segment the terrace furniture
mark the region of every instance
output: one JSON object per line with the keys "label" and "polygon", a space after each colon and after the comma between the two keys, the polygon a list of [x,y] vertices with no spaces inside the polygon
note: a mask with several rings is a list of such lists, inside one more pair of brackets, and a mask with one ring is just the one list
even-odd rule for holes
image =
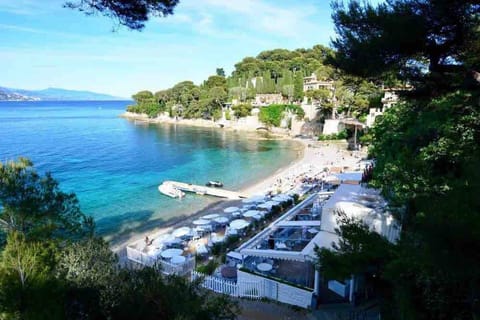
{"label": "terrace furniture", "polygon": [[260,271],[264,272],[268,272],[272,270],[273,266],[271,264],[265,263],[261,263],[257,265],[256,268]]}
{"label": "terrace furniture", "polygon": [[233,266],[226,266],[221,269],[221,274],[223,278],[230,279],[236,279],[237,277],[237,269]]}
{"label": "terrace furniture", "polygon": [[186,260],[187,259],[183,256],[179,255],[177,256],[173,256],[170,260],[171,263],[174,264],[181,264],[185,262]]}
{"label": "terrace furniture", "polygon": [[162,258],[169,259],[175,256],[180,256],[183,252],[183,250],[182,249],[178,249],[170,248],[172,249],[167,249],[161,252],[161,256]]}

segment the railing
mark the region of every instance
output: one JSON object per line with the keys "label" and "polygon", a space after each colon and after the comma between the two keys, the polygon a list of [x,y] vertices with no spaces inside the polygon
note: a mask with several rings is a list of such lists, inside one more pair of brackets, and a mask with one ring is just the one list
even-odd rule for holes
{"label": "railing", "polygon": [[228,295],[235,297],[240,297],[252,299],[261,299],[264,295],[264,286],[262,282],[248,282],[244,281],[236,282],[231,281],[222,279],[217,277],[205,275],[199,272],[193,271],[191,277],[192,281],[199,279],[201,279],[201,286],[212,291]]}
{"label": "railing", "polygon": [[140,264],[144,266],[152,266],[156,264],[161,267],[161,272],[169,275],[173,274],[180,275],[186,275],[194,269],[195,265],[195,258],[193,257],[186,258],[186,261],[180,264],[172,264],[166,261],[148,256],[147,254],[138,250],[127,246],[127,258],[130,260]]}

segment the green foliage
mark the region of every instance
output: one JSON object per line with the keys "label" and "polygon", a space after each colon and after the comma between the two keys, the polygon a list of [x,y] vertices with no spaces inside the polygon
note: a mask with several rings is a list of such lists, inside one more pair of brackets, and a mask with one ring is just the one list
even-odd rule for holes
{"label": "green foliage", "polygon": [[332,42],[337,51],[336,63],[349,73],[364,76],[382,76],[386,78],[393,73],[409,81],[419,89],[423,88],[434,94],[440,89],[457,88],[465,83],[465,78],[471,78],[467,68],[460,63],[474,61],[478,62],[478,35],[479,13],[478,2],[473,0],[451,2],[446,0],[430,2],[411,0],[404,1],[391,1],[376,6],[355,1],[349,2],[347,7],[339,1],[333,4],[334,13],[333,17],[339,37]]}
{"label": "green foliage", "polygon": [[235,117],[239,118],[244,117],[251,115],[252,107],[250,104],[240,104],[232,106],[232,109],[234,112]]}
{"label": "green foliage", "polygon": [[112,307],[110,314],[112,319],[205,319],[234,319],[239,308],[226,296],[219,296],[207,291],[200,289],[199,283],[192,283],[187,279],[175,276],[165,277],[156,268],[144,268],[140,270],[120,270],[118,280],[115,284],[118,299],[116,304]]}
{"label": "green foliage", "polygon": [[212,260],[209,260],[209,262],[207,264],[198,266],[197,269],[198,272],[208,275],[212,275],[218,265],[216,261]]}
{"label": "green foliage", "polygon": [[[199,86],[194,85],[192,81],[184,81],[177,84],[172,88],[158,92],[154,95],[147,91],[142,91],[134,96],[137,105],[127,107],[128,111],[147,114],[151,117],[155,117],[159,113],[168,110],[169,114],[186,118],[193,118],[218,119],[219,111],[228,99],[235,99],[244,105],[248,105],[255,98],[256,94],[262,94],[281,93],[289,102],[302,101],[304,96],[303,85],[304,77],[316,71],[318,79],[329,80],[335,80],[334,90],[324,89],[306,93],[312,102],[318,103],[325,116],[330,116],[334,110],[338,109],[350,116],[359,116],[368,112],[368,107],[380,101],[379,89],[371,82],[342,73],[329,64],[335,55],[331,49],[318,45],[310,49],[299,49],[292,51],[281,49],[261,52],[257,57],[247,57],[235,65],[235,69],[231,77],[225,78],[223,69],[219,68],[216,75],[212,75]],[[246,110],[241,110],[236,117],[242,117],[247,115]],[[270,117],[266,116],[269,125],[272,125]],[[296,113],[299,119],[304,116]]]}
{"label": "green foliage", "polygon": [[348,135],[348,134],[346,130],[343,130],[337,134],[320,134],[318,138],[319,141],[332,140],[342,140],[347,139]]}
{"label": "green foliage", "polygon": [[364,133],[366,134],[362,134],[359,138],[360,143],[363,145],[367,146],[371,144],[373,139],[373,136],[369,133]]}
{"label": "green foliage", "polygon": [[64,297],[64,287],[61,282],[53,276],[53,272],[56,260],[56,245],[52,242],[28,242],[23,234],[16,232],[10,232],[7,237],[7,244],[2,253],[0,263],[0,314],[6,317],[33,318],[47,319],[48,318],[61,318],[63,310],[62,300]]}
{"label": "green foliage", "polygon": [[165,91],[160,91],[154,94],[149,91],[141,91],[136,94],[132,96],[136,104],[127,107],[127,111],[134,113],[143,113],[148,115],[148,117],[153,118],[157,116],[160,112],[164,112],[166,109],[167,95],[169,94]]}
{"label": "green foliage", "polygon": [[93,220],[82,213],[76,195],[64,193],[59,188],[58,183],[48,172],[43,176],[39,175],[33,167],[33,163],[29,159],[21,158],[16,162],[11,161],[4,164],[0,162],[0,220],[1,228],[6,232],[18,232],[22,234],[28,239],[74,239],[83,237],[92,233],[94,225]]}
{"label": "green foliage", "polygon": [[204,82],[204,86],[209,89],[215,87],[219,87],[226,88],[227,84],[227,82],[224,76],[216,75],[212,75]]}
{"label": "green foliage", "polygon": [[261,108],[260,111],[259,116],[259,120],[269,126],[272,126],[279,127],[282,119],[284,115],[283,113],[285,109],[284,105],[273,104],[266,107]]}
{"label": "green foliage", "polygon": [[223,77],[227,76],[225,74],[225,72],[223,68],[216,68],[216,75],[219,76]]}
{"label": "green foliage", "polygon": [[349,217],[344,212],[336,212],[336,218],[340,227],[336,232],[340,236],[339,243],[334,245],[334,251],[318,248],[316,249],[319,259],[319,268],[326,278],[342,280],[350,277],[351,274],[358,274],[368,272],[378,272],[385,262],[389,260],[393,254],[392,250],[394,246],[376,232],[370,231],[368,226],[360,221]]}
{"label": "green foliage", "polygon": [[350,271],[357,266],[376,265],[382,282],[381,298],[383,318],[396,319],[475,319],[479,317],[479,305],[476,298],[480,291],[480,271],[474,267],[480,257],[480,234],[479,197],[473,196],[480,192],[480,146],[479,83],[472,76],[478,67],[479,9],[477,1],[457,1],[454,6],[450,1],[422,1],[406,0],[388,2],[375,6],[352,1],[347,8],[340,4],[334,5],[334,19],[339,35],[334,44],[338,50],[337,63],[343,68],[358,75],[379,76],[391,79],[400,76],[415,86],[411,92],[403,92],[403,102],[389,109],[376,123],[372,131],[372,155],[376,157],[372,184],[381,189],[402,224],[402,239],[389,251],[394,253],[371,262],[371,253],[362,249],[370,247],[369,251],[378,252],[371,244],[371,237],[356,238],[360,250],[352,251],[351,246],[339,253],[324,253],[322,266],[338,271],[350,263]]}
{"label": "green foliage", "polygon": [[[87,233],[80,232],[84,216],[80,214],[69,215],[71,199],[77,199],[73,196],[67,197],[58,190],[58,184],[51,176],[41,177],[34,171],[29,160],[22,159],[18,162],[11,162],[1,166],[1,188],[0,199],[2,206],[2,218],[8,215],[10,224],[6,224],[7,237],[6,245],[0,255],[0,315],[2,319],[177,319],[234,319],[239,308],[226,296],[216,296],[200,288],[199,283],[191,283],[189,279],[174,277],[165,277],[157,268],[146,268],[138,270],[129,270],[118,268],[117,258],[102,239],[92,237],[93,232]],[[48,209],[48,215],[43,211]]]}
{"label": "green foliage", "polygon": [[293,97],[295,101],[302,101],[304,96],[303,85],[303,79],[304,75],[300,72],[296,72],[295,74],[294,81],[294,90]]}
{"label": "green foliage", "polygon": [[74,0],[70,1],[66,1],[64,5],[65,7],[83,12],[87,15],[100,14],[108,17],[114,20],[116,24],[122,25],[132,30],[142,30],[150,17],[167,16],[173,14],[173,10],[180,0],[155,0],[133,1],[117,1],[113,2],[109,1],[83,0]]}
{"label": "green foliage", "polygon": [[279,127],[283,118],[284,118],[287,111],[295,115],[300,119],[304,117],[305,114],[303,109],[296,105],[273,104],[266,107],[261,107],[259,115],[259,120],[268,126],[272,126]]}

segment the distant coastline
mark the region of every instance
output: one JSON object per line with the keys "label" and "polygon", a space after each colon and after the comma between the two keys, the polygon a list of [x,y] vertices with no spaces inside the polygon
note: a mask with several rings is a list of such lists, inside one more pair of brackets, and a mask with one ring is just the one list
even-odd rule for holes
{"label": "distant coastline", "polygon": [[71,90],[59,88],[49,88],[41,90],[29,90],[12,88],[0,87],[0,101],[73,101],[128,101],[128,98],[112,96],[112,95],[88,91]]}

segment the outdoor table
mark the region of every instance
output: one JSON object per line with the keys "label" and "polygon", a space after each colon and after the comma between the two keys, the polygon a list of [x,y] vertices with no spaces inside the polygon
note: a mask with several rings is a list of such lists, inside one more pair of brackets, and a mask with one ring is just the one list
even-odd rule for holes
{"label": "outdoor table", "polygon": [[180,256],[183,252],[183,250],[181,249],[170,248],[172,249],[167,249],[161,252],[161,257],[164,258],[168,259],[173,257],[176,256]]}
{"label": "outdoor table", "polygon": [[239,210],[239,208],[234,206],[230,207],[228,207],[223,210],[226,213],[232,213]]}
{"label": "outdoor table", "polygon": [[191,232],[191,228],[187,227],[181,227],[177,229],[175,229],[172,233],[172,235],[175,237],[181,238],[182,237],[190,234]]}
{"label": "outdoor table", "polygon": [[261,263],[256,266],[258,270],[265,272],[271,271],[273,267],[271,264],[265,263]]}
{"label": "outdoor table", "polygon": [[226,266],[221,269],[221,273],[222,277],[229,279],[233,279],[237,277],[237,269],[234,267],[230,266]]}
{"label": "outdoor table", "polygon": [[223,224],[228,223],[229,219],[226,217],[217,217],[219,218],[215,218],[214,220],[216,223]]}
{"label": "outdoor table", "polygon": [[231,222],[230,223],[230,228],[232,229],[236,229],[238,230],[246,228],[249,224],[246,220],[242,219],[238,219]]}
{"label": "outdoor table", "polygon": [[177,256],[173,256],[170,260],[171,263],[174,264],[181,264],[185,262],[186,260],[186,258],[185,257],[180,255],[175,255]]}
{"label": "outdoor table", "polygon": [[260,213],[258,212],[260,211],[254,210],[248,210],[250,211],[245,211],[247,212],[243,213],[243,216],[249,218],[247,217],[252,217]]}
{"label": "outdoor table", "polygon": [[201,226],[203,225],[207,225],[211,223],[211,221],[210,220],[202,219],[198,219],[191,222],[195,225]]}

